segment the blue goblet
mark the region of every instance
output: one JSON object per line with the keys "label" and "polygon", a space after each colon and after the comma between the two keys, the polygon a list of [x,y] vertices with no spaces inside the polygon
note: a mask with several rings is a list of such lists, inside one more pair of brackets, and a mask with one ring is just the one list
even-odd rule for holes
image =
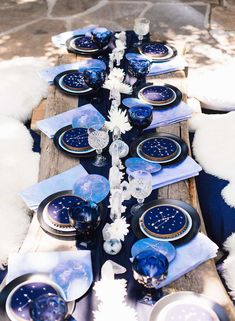
{"label": "blue goblet", "polygon": [[84,79],[85,83],[90,87],[94,89],[94,96],[92,97],[92,101],[97,102],[99,102],[99,100],[97,96],[98,95],[98,91],[105,81],[106,74],[105,70],[98,68],[94,68],[90,69],[87,69],[83,71]]}
{"label": "blue goblet", "polygon": [[137,80],[135,84],[136,87],[140,85],[141,84],[141,80],[143,80],[149,72],[151,64],[152,63],[148,60],[144,59],[133,59],[128,61],[128,73],[132,76],[136,78],[137,78]]}
{"label": "blue goblet", "polygon": [[143,303],[150,305],[154,304],[156,301],[156,286],[160,284],[164,280],[166,279],[168,273],[168,269],[169,263],[165,255],[155,250],[144,250],[135,256],[132,264],[133,276],[136,281],[144,286],[147,290],[147,291],[141,301]]}
{"label": "blue goblet", "polygon": [[94,238],[94,233],[97,227],[99,226],[100,222],[100,214],[99,207],[96,203],[89,201],[83,201],[76,205],[71,207],[69,211],[69,219],[71,224],[76,230],[76,236],[78,241],[81,242],[89,243],[91,246]]}
{"label": "blue goblet", "polygon": [[64,321],[67,315],[68,311],[67,305],[65,301],[59,296],[54,294],[47,294],[40,296],[32,302],[32,303],[30,307],[30,313],[33,321]]}
{"label": "blue goblet", "polygon": [[108,29],[99,27],[100,28],[96,28],[91,31],[93,41],[97,44],[97,46],[101,49],[105,48],[109,43],[111,39],[112,35],[112,32],[109,30]]}
{"label": "blue goblet", "polygon": [[143,130],[144,129],[148,127],[151,123],[153,118],[153,110],[152,112],[153,107],[148,105],[135,105],[137,106],[130,107],[128,110],[128,117],[129,121],[133,128],[137,129],[137,131],[136,136],[141,134]]}

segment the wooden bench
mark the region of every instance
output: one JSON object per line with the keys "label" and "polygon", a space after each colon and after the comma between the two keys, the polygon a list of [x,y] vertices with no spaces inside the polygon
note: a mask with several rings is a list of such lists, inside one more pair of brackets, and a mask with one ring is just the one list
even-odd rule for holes
{"label": "wooden bench", "polygon": [[[163,289],[164,295],[180,291],[193,291],[205,294],[222,305],[227,312],[231,321],[235,320],[235,312],[233,304],[228,295],[217,273],[214,260],[208,260],[197,268],[183,276]],[[50,177],[77,165],[78,160],[65,156],[55,148],[53,141],[43,134],[41,134],[41,155],[39,177],[39,181]],[[19,252],[38,251],[70,250],[75,248],[75,242],[71,241],[60,241],[43,232],[35,215],[33,218],[28,234]],[[206,234],[203,218],[201,214],[196,188],[195,179],[193,178],[159,189],[159,198],[175,198],[190,203],[200,214],[202,223],[201,228],[202,232]],[[45,117],[49,117],[63,112],[77,105],[77,98],[68,96],[61,93],[52,85],[49,89],[49,94],[46,102]],[[179,71],[150,78],[154,82],[165,82],[176,86],[182,91],[184,100],[186,100],[186,95],[185,72]],[[189,144],[188,130],[187,121],[171,125],[157,130],[175,134],[181,137]],[[74,55],[69,54],[59,57],[58,64],[75,62],[79,58]],[[36,119],[42,115],[44,108],[40,105],[39,109],[34,112],[32,127]]]}

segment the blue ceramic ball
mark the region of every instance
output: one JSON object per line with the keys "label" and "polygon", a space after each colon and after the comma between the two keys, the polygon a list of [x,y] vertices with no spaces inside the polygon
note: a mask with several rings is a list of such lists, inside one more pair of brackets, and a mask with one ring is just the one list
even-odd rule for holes
{"label": "blue ceramic ball", "polygon": [[95,230],[98,226],[100,222],[100,217],[99,206],[95,203],[93,202],[83,201],[79,204],[71,207],[69,211],[69,216],[71,225],[75,227],[76,231],[82,233],[86,232],[90,230]]}
{"label": "blue ceramic ball", "polygon": [[46,294],[39,297],[32,302],[30,309],[30,313],[33,320],[34,321],[64,321],[68,311],[67,305],[66,303],[60,296],[56,295],[50,295]]}
{"label": "blue ceramic ball", "polygon": [[157,251],[151,250],[146,250],[139,253],[139,254],[134,257],[133,264],[133,269],[138,275],[150,278],[154,278],[159,279],[163,274],[167,273],[169,264],[167,259],[166,256]]}
{"label": "blue ceramic ball", "polygon": [[104,83],[106,74],[104,70],[96,68],[91,68],[93,69],[88,69],[83,71],[84,79],[85,83],[90,87],[95,89],[100,88],[103,84]]}

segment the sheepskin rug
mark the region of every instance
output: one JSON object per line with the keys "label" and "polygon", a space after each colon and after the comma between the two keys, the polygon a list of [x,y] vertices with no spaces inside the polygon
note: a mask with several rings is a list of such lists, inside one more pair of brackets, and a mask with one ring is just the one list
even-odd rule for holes
{"label": "sheepskin rug", "polygon": [[219,178],[229,181],[228,185],[222,190],[221,194],[227,204],[232,207],[235,207],[235,142],[235,112],[230,112],[226,114],[222,114],[208,115],[200,113],[195,113],[190,122],[190,129],[195,132],[193,144],[193,151],[196,159],[206,172]]}
{"label": "sheepskin rug", "polygon": [[48,66],[47,62],[32,58],[20,58],[9,61],[0,62],[0,148],[1,152],[0,163],[0,176],[1,180],[0,189],[0,218],[1,222],[0,227],[0,265],[6,264],[9,254],[18,250],[24,239],[28,229],[30,221],[30,217],[29,212],[18,194],[23,189],[37,182],[39,161],[39,154],[32,152],[33,140],[29,132],[22,122],[30,118],[33,108],[37,106],[42,98],[46,96],[48,85],[38,75],[38,71]]}
{"label": "sheepskin rug", "polygon": [[230,294],[232,297],[234,301],[235,299],[235,268],[234,270],[235,262],[235,233],[233,233],[226,241],[224,244],[224,248],[229,252],[229,255],[223,264],[222,269],[223,276],[229,289],[231,290]]}

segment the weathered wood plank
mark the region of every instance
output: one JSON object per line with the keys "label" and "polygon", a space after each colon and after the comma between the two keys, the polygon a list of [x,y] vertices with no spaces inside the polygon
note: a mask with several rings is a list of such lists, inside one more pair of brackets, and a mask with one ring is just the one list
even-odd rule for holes
{"label": "weathered wood plank", "polygon": [[[233,305],[224,288],[216,271],[214,261],[211,260],[206,262],[191,272],[187,274],[163,289],[164,294],[188,290],[206,294],[219,303],[224,306],[229,316],[231,321],[235,320],[235,313]],[[61,153],[55,148],[51,139],[43,134],[41,136],[41,156],[39,177],[39,181],[57,174],[76,165],[78,160],[67,157]],[[28,235],[20,251],[42,251],[68,249],[73,249],[76,242],[59,241],[46,234],[41,230],[38,222],[36,216],[34,216]],[[159,190],[159,198],[174,198],[185,201],[191,204],[201,213],[197,195],[196,187],[194,178],[164,187]],[[49,91],[46,107],[45,117],[52,116],[70,109],[76,106],[77,99],[73,97],[67,96],[61,93],[52,86]],[[156,83],[166,82],[176,86],[181,89],[184,95],[184,99],[186,99],[186,93],[185,76],[183,72],[176,72],[163,75],[156,78],[149,78]],[[189,145],[187,121],[182,123],[160,128],[159,131],[175,134],[181,136]],[[75,55],[66,55],[59,58],[59,64],[72,62],[76,60]],[[202,231],[205,232],[205,226],[201,215],[202,225]]]}

